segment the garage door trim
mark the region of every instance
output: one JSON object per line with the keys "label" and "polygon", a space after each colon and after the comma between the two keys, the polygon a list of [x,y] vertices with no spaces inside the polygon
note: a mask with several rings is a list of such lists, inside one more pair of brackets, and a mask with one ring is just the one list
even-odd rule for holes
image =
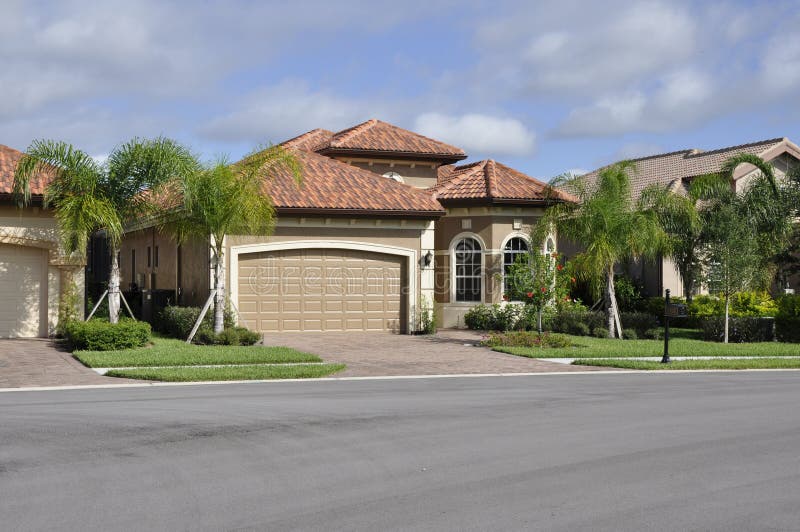
{"label": "garage door trim", "polygon": [[238,307],[239,303],[238,292],[238,283],[239,255],[262,252],[302,249],[334,249],[364,251],[405,257],[407,261],[408,282],[407,307],[408,311],[406,317],[408,331],[413,331],[414,310],[417,306],[416,278],[417,274],[417,251],[413,249],[379,244],[339,240],[298,240],[267,243],[249,244],[230,247],[229,283],[231,299]]}

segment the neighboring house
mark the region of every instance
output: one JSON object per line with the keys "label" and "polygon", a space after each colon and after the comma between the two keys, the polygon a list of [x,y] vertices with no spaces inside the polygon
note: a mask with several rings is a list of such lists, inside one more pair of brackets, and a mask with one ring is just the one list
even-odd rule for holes
{"label": "neighboring house", "polygon": [[[298,186],[288,172],[280,171],[264,178],[278,216],[272,236],[232,235],[226,236],[227,287],[242,324],[259,331],[347,331],[388,330],[404,333],[416,331],[420,313],[434,306],[440,326],[463,326],[463,313],[478,303],[501,303],[504,266],[512,264],[515,256],[528,250],[528,229],[550,204],[571,199],[567,194],[551,190],[543,183],[492,160],[452,166],[467,156],[461,149],[378,120],[370,120],[338,133],[315,129],[281,144],[294,152],[303,165],[302,185]],[[145,302],[154,288],[172,290],[178,303],[199,305],[207,298],[211,284],[211,255],[205,241],[177,247],[170,237],[141,222],[126,233],[120,255],[123,285],[133,282],[143,291]],[[555,250],[553,238],[546,245]]]}
{"label": "neighboring house", "polygon": [[21,209],[13,195],[14,173],[22,152],[0,144],[0,302],[0,338],[43,337],[53,334],[57,321],[60,297],[67,284],[66,280],[72,276],[79,293],[83,293],[83,264],[71,261],[60,252],[57,226],[51,210],[42,209],[43,192],[49,180],[46,175],[39,176],[31,181],[32,202],[30,206]]}
{"label": "neighboring house", "polygon": [[[708,151],[690,149],[634,159],[637,171],[631,176],[632,192],[635,200],[643,189],[650,185],[656,184],[676,190],[686,186],[695,177],[719,172],[726,160],[735,155],[743,153],[756,155],[765,161],[772,163],[777,179],[783,178],[789,170],[800,164],[800,147],[785,137],[766,140]],[[630,273],[633,278],[640,281],[647,295],[653,296],[662,295],[666,289],[670,289],[673,296],[684,296],[681,280],[673,262],[666,258],[659,258],[653,263],[643,263],[631,266]],[[739,166],[734,173],[732,186],[740,191],[757,172],[752,165],[745,164]],[[596,177],[601,168],[585,175],[590,180]]]}

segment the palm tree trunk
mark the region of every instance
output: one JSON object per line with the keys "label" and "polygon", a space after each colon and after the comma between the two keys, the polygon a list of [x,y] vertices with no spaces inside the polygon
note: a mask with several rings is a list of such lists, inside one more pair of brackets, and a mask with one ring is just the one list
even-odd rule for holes
{"label": "palm tree trunk", "polygon": [[725,296],[725,312],[724,335],[724,343],[728,344],[729,340],[729,298],[727,294]]}
{"label": "palm tree trunk", "polygon": [[608,301],[608,338],[615,338],[615,324],[613,306],[612,299],[614,291],[613,269],[607,276],[607,294],[606,294]]}
{"label": "palm tree trunk", "polygon": [[221,245],[215,250],[217,258],[215,270],[215,289],[216,287],[214,318],[214,332],[219,335],[224,329],[225,293],[225,277],[224,250]]}
{"label": "palm tree trunk", "polygon": [[683,285],[684,297],[686,300],[687,304],[692,302],[693,296],[693,292],[694,280],[691,275],[685,274],[683,278]]}
{"label": "palm tree trunk", "polygon": [[609,337],[612,338],[614,337],[613,331],[616,330],[616,336],[621,339],[623,333],[621,324],[615,292],[614,281],[614,275],[613,266],[611,266],[608,273],[608,287],[610,310],[609,312],[610,316],[609,322],[611,326],[609,329]]}
{"label": "palm tree trunk", "polygon": [[108,297],[109,321],[114,324],[118,323],[120,311],[120,269],[118,259],[118,251],[117,246],[111,245],[111,267],[108,285]]}

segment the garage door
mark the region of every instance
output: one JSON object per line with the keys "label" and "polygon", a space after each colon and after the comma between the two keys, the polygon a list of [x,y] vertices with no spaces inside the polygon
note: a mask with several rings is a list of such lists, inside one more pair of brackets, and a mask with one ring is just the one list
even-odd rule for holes
{"label": "garage door", "polygon": [[326,249],[308,249],[267,252],[239,255],[238,288],[239,309],[246,326],[262,331],[402,331],[403,305],[401,295],[406,268],[401,257],[361,251]]}
{"label": "garage door", "polygon": [[38,337],[46,331],[40,331],[41,312],[46,309],[46,276],[47,252],[41,249],[4,244],[0,244],[0,337]]}

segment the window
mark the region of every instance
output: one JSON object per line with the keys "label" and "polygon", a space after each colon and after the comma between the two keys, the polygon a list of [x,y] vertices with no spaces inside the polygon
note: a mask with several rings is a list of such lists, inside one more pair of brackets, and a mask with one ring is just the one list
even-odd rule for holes
{"label": "window", "polygon": [[136,278],[136,253],[135,249],[131,249],[131,285],[135,284]]}
{"label": "window", "polygon": [[151,266],[151,248],[149,245],[147,248],[147,267],[150,268]]}
{"label": "window", "polygon": [[155,246],[154,251],[154,266],[157,268],[159,265],[159,246]]}
{"label": "window", "polygon": [[511,268],[517,261],[521,257],[525,257],[529,250],[528,245],[525,239],[521,237],[512,237],[506,242],[503,252],[504,291],[507,292],[508,288],[505,282],[506,277],[510,274]]}
{"label": "window", "polygon": [[455,253],[455,298],[456,302],[480,302],[482,298],[482,286],[481,249],[480,245],[476,239],[469,237],[459,239],[454,249]]}

